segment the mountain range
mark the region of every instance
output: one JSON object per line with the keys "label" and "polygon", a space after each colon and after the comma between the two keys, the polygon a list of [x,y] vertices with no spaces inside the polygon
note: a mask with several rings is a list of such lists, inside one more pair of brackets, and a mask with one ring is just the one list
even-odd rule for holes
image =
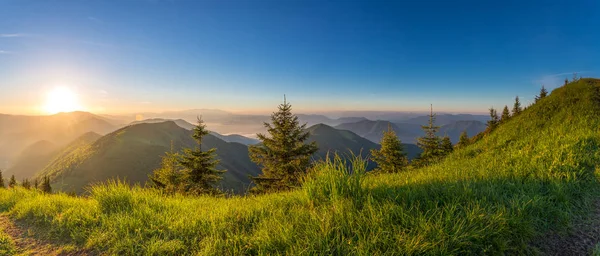
{"label": "mountain range", "polygon": [[[324,159],[328,154],[337,153],[341,155],[348,155],[350,152],[364,156],[370,155],[370,149],[379,149],[380,145],[360,136],[353,132],[348,130],[337,129],[324,124],[317,124],[307,129],[311,135],[308,140],[309,142],[316,141],[319,147],[319,151],[315,155],[320,159]],[[413,159],[419,155],[422,150],[414,144],[407,144],[403,143],[405,153],[407,153],[408,158]]]}
{"label": "mountain range", "polygon": [[[194,124],[198,117],[202,117],[208,128],[213,131],[223,134],[238,134],[247,137],[254,137],[256,133],[263,133],[266,131],[262,123],[270,121],[270,115],[264,115],[238,114],[216,109],[194,109],[190,110],[162,112],[163,113],[141,113],[140,116],[147,119],[168,119],[172,120],[181,119]],[[331,126],[336,126],[347,123],[354,123],[369,120],[385,120],[395,123],[403,123],[417,125],[423,125],[428,123],[427,113],[397,112],[373,111],[346,111],[344,112],[334,112],[328,114],[339,116],[334,118],[321,114],[297,114],[300,123],[310,126],[318,124],[325,124]],[[485,122],[490,118],[486,115],[456,114],[438,114],[436,124],[440,126],[450,124],[457,121],[468,121],[472,120],[476,121]],[[130,116],[126,118],[133,120],[135,116]]]}
{"label": "mountain range", "polygon": [[[18,179],[33,177],[40,178],[46,176],[50,177],[55,188],[62,191],[84,192],[86,186],[98,182],[116,178],[124,179],[131,184],[137,183],[144,184],[149,174],[159,166],[161,157],[172,148],[177,151],[184,147],[193,147],[195,143],[191,136],[193,132],[180,126],[189,126],[189,123],[170,121],[159,122],[155,120],[147,123],[141,122],[127,126],[104,136],[92,132],[86,133],[65,146],[61,147],[45,142],[34,143],[31,148],[41,152],[25,151],[13,167],[6,171],[7,175],[15,174]],[[237,142],[228,142],[210,133],[203,139],[203,149],[216,148],[216,153],[220,163],[218,168],[227,170],[221,185],[223,189],[237,193],[243,193],[250,184],[249,176],[256,176],[261,170],[248,158],[248,146]],[[313,160],[324,159],[328,153],[338,152],[344,155],[352,151],[366,156],[371,149],[377,149],[379,145],[359,136],[351,131],[339,130],[323,124],[319,124],[307,128],[311,135],[309,141],[316,141],[320,150],[313,156]],[[405,148],[412,159],[421,151],[415,145],[405,144]],[[371,163],[370,168],[375,167]]]}
{"label": "mountain range", "polygon": [[[227,142],[235,142],[240,143],[246,145],[251,145],[259,143],[259,140],[251,138],[236,134],[231,134],[225,135],[212,131],[209,133],[214,136]],[[154,119],[149,119],[138,121],[134,121],[129,125],[133,125],[143,123],[157,123],[169,121],[173,121],[179,126],[187,130],[191,130],[196,126],[182,119],[174,119],[174,120],[159,118],[152,118]]]}
{"label": "mountain range", "polygon": [[118,126],[118,122],[89,113],[85,112],[73,112],[71,113],[60,113],[55,115],[45,116],[31,116],[9,115],[0,114],[0,168],[6,168],[13,165],[12,161],[31,145],[40,141],[45,141],[58,146],[62,146],[70,142],[76,138],[88,132],[95,132],[99,134],[105,134],[115,130]]}
{"label": "mountain range", "polygon": [[[38,174],[38,176],[49,176],[57,188],[67,191],[82,192],[85,186],[93,183],[116,178],[124,179],[130,183],[144,184],[152,171],[159,167],[161,157],[172,148],[177,151],[184,147],[195,147],[195,142],[191,136],[192,132],[181,127],[172,121],[158,123],[142,123],[128,126],[111,133],[98,139],[92,143],[66,150],[66,155],[75,155],[83,157],[74,157],[69,161],[56,161],[51,163]],[[227,170],[222,185],[225,190],[232,190],[241,191],[250,183],[248,175],[257,175],[259,171],[257,166],[250,162],[246,146],[238,143],[229,143],[209,134],[203,140],[202,149],[217,148],[216,154],[220,161],[218,168]]]}
{"label": "mountain range", "polygon": [[[196,109],[184,112],[167,112],[162,114],[165,118],[159,117],[125,123],[126,119],[115,116],[101,116],[83,112],[64,113],[48,116],[22,116],[0,115],[0,152],[4,165],[0,165],[6,176],[13,175],[19,180],[26,178],[50,177],[56,189],[81,193],[87,185],[113,178],[125,179],[130,183],[145,183],[149,174],[159,166],[161,156],[172,149],[178,151],[184,147],[193,147],[195,143],[191,136],[194,125],[185,119],[198,116]],[[328,153],[339,153],[345,157],[350,151],[367,156],[371,149],[377,149],[383,133],[389,127],[395,131],[404,144],[404,148],[411,160],[422,151],[414,144],[417,137],[422,136],[421,123],[423,117],[410,117],[401,123],[382,120],[373,121],[363,117],[342,117],[334,119],[320,115],[300,115],[298,119],[311,125],[307,128],[311,135],[309,142],[316,141],[320,150],[313,156],[314,160],[324,159]],[[243,192],[251,185],[248,176],[256,176],[261,170],[248,158],[248,146],[260,143],[257,139],[237,134],[222,134],[213,130],[204,140],[203,149],[216,148],[216,154],[220,161],[219,168],[228,170],[222,183],[223,189],[239,193]],[[447,134],[455,143],[462,131],[466,130],[471,136],[485,129],[485,125],[479,120],[454,120],[462,118],[481,118],[473,115],[440,115],[442,122],[447,123],[440,128],[440,135]],[[261,121],[268,121],[268,116],[252,115],[238,115],[218,110],[204,111],[202,117],[208,119],[207,124],[210,130],[211,122],[221,122],[217,126],[253,125],[260,128],[260,133],[265,131]],[[375,168],[374,163],[369,163],[369,169]],[[178,117],[171,120],[165,117]]]}

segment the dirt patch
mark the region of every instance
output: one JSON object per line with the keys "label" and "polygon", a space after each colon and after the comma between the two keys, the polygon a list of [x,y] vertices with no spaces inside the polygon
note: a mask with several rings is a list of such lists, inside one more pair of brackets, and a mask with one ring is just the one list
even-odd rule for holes
{"label": "dirt patch", "polygon": [[594,209],[591,215],[584,219],[577,221],[568,235],[560,235],[552,232],[540,240],[535,242],[534,245],[540,249],[543,255],[577,256],[584,255],[593,255],[595,246],[600,242],[600,200],[595,202]]}
{"label": "dirt patch", "polygon": [[18,250],[17,254],[22,255],[33,255],[56,256],[69,256],[92,255],[96,255],[90,251],[84,250],[80,250],[71,246],[55,243],[41,239],[36,238],[33,230],[20,226],[9,219],[9,217],[4,214],[0,214],[0,227],[2,227],[5,233],[11,237],[15,244]]}

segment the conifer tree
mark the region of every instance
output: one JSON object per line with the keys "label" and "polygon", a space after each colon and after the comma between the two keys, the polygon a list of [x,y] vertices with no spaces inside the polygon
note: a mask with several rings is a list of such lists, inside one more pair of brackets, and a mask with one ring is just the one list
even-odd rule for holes
{"label": "conifer tree", "polygon": [[496,128],[499,123],[499,118],[497,114],[497,112],[493,107],[491,108],[490,109],[490,121],[489,119],[487,123],[488,127],[488,131],[489,129],[490,131]]}
{"label": "conifer tree", "polygon": [[251,160],[262,168],[262,173],[257,177],[251,177],[256,185],[253,191],[259,193],[281,190],[287,190],[298,186],[301,178],[308,170],[310,162],[310,157],[319,149],[315,141],[309,144],[305,143],[310,135],[306,129],[306,124],[300,125],[297,116],[292,113],[292,106],[286,100],[284,95],[284,102],[278,106],[278,111],[271,114],[271,123],[264,123],[269,135],[261,134],[256,134],[261,143],[257,145],[253,145],[249,147],[249,155]]}
{"label": "conifer tree", "polygon": [[509,108],[505,105],[504,109],[503,109],[500,121],[503,122],[507,122],[510,117],[510,113]]}
{"label": "conifer tree", "polygon": [[568,78],[565,78],[564,85],[565,87],[569,82]]}
{"label": "conifer tree", "polygon": [[423,151],[416,160],[415,163],[418,165],[427,165],[441,157],[442,153],[440,149],[440,138],[436,135],[440,127],[435,125],[435,115],[432,110],[432,105],[429,117],[429,121],[428,125],[421,126],[426,135],[417,139],[417,144]]}
{"label": "conifer tree", "polygon": [[162,158],[161,167],[153,172],[149,177],[150,182],[152,187],[158,188],[168,193],[172,193],[179,192],[185,193],[185,189],[183,186],[183,179],[181,169],[178,163],[179,154],[174,152],[173,142],[171,142],[171,151],[166,153]]}
{"label": "conifer tree", "polygon": [[22,183],[21,184],[22,187],[26,189],[30,189],[31,188],[31,184],[29,180],[27,179],[23,179]]}
{"label": "conifer tree", "polygon": [[459,138],[459,141],[456,146],[458,148],[463,148],[469,145],[470,144],[470,140],[468,136],[467,132],[466,130],[462,132]]}
{"label": "conifer tree", "polygon": [[6,188],[5,185],[4,178],[3,180],[2,170],[0,170],[0,188]]}
{"label": "conifer tree", "polygon": [[219,190],[215,187],[218,181],[220,181],[225,170],[217,170],[216,167],[219,162],[216,158],[215,151],[216,151],[215,147],[206,151],[201,150],[203,136],[210,134],[209,133],[200,117],[197,124],[194,128],[192,137],[196,140],[197,144],[195,148],[185,148],[182,154],[178,159],[178,164],[183,168],[182,172],[184,181],[185,191],[188,194],[192,194],[196,195],[203,194],[218,194]]}
{"label": "conifer tree", "polygon": [[578,76],[578,73],[576,72],[574,72],[573,75],[572,82],[575,82],[580,81],[578,80],[582,77]]}
{"label": "conifer tree", "polygon": [[522,112],[522,109],[520,101],[518,96],[516,96],[514,105],[512,111],[512,115],[515,116]]}
{"label": "conifer tree", "polygon": [[17,182],[14,175],[12,175],[9,181],[8,186],[10,188],[14,188],[17,184]]}
{"label": "conifer tree", "polygon": [[39,180],[40,179],[36,178],[35,177],[33,186],[35,189],[39,189]]}
{"label": "conifer tree", "polygon": [[545,98],[546,97],[548,93],[544,86],[542,85],[540,92],[540,94],[539,95],[535,97],[535,101],[536,103],[543,98]]}
{"label": "conifer tree", "polygon": [[41,191],[45,193],[52,193],[52,190],[50,182],[50,178],[46,176],[44,176],[42,180],[41,187]]}
{"label": "conifer tree", "polygon": [[453,150],[453,145],[451,141],[449,136],[445,135],[447,136],[444,136],[441,142],[441,149],[444,155],[446,155],[450,154]]}
{"label": "conifer tree", "polygon": [[378,150],[374,149],[371,150],[371,154],[374,162],[376,162],[378,166],[378,171],[388,173],[392,173],[399,172],[405,169],[408,164],[408,160],[403,148],[401,142],[391,127],[391,125],[388,125],[388,131],[384,131],[383,136],[380,143],[382,147]]}

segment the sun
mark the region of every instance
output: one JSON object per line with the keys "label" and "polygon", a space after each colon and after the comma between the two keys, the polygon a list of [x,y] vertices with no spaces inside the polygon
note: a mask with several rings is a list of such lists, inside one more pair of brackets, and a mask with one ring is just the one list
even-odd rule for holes
{"label": "sun", "polygon": [[62,112],[71,112],[79,110],[82,110],[77,95],[73,91],[66,87],[56,87],[47,93],[45,105],[43,107],[44,111],[49,114],[54,114]]}

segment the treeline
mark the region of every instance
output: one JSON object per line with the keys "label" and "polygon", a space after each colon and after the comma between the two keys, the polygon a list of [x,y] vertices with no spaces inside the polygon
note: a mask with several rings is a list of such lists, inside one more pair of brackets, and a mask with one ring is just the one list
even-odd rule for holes
{"label": "treeline", "polygon": [[0,170],[0,189],[7,189],[5,188],[11,189],[19,186],[28,189],[32,189],[39,190],[45,193],[52,193],[52,188],[50,183],[50,179],[46,176],[43,178],[41,184],[37,178],[33,180],[33,184],[29,179],[23,179],[21,183],[17,182],[14,175],[11,176],[7,184],[5,183],[3,175],[2,170]]}
{"label": "treeline", "polygon": [[[534,97],[534,102],[530,105],[526,107],[522,107],[522,105],[519,96],[516,96],[511,110],[510,111],[508,105],[505,105],[500,116],[498,115],[497,110],[493,108],[493,107],[489,109],[490,120],[487,122],[487,126],[486,130],[478,134],[471,139],[469,139],[467,134],[463,132],[460,137],[459,145],[467,145],[476,141],[482,138],[486,135],[490,133],[498,127],[512,118],[522,113],[523,111],[542,100],[543,98],[547,97],[549,93],[547,89],[542,84],[539,94]],[[563,87],[570,82],[577,82],[582,78],[575,73],[572,80],[565,79]]]}

